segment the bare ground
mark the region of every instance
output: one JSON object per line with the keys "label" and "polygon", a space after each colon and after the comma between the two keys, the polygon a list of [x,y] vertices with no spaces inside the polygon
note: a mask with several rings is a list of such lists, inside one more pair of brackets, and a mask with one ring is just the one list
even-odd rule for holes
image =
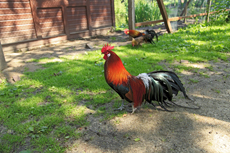
{"label": "bare ground", "polygon": [[[174,112],[168,112],[159,110],[155,110],[152,106],[144,107],[133,114],[126,114],[122,117],[116,117],[108,121],[100,122],[100,117],[95,117],[92,115],[94,112],[88,108],[87,113],[87,119],[90,123],[89,127],[82,128],[83,135],[80,139],[69,141],[64,145],[71,148],[65,152],[72,153],[76,152],[81,153],[85,152],[88,153],[112,152],[116,153],[120,152],[145,153],[153,152],[162,153],[168,152],[177,153],[192,153],[197,152],[220,153],[230,153],[230,113],[229,109],[230,103],[230,63],[221,61],[216,63],[208,62],[210,63],[174,63],[177,64],[183,64],[196,67],[208,74],[209,78],[204,77],[198,73],[187,72],[185,71],[180,75],[189,96],[195,100],[195,104],[201,107],[200,109],[173,108]],[[6,77],[9,82],[15,82],[11,79],[22,75],[25,70],[33,71],[42,67],[35,63],[26,63],[30,60],[45,57],[56,57],[56,61],[61,55],[72,55],[94,50],[99,49],[98,44],[111,43],[118,45],[125,45],[130,43],[122,32],[115,32],[103,37],[99,36],[91,39],[70,41],[60,44],[53,45],[35,50],[20,53],[6,52],[5,56],[9,67],[2,72],[1,78]],[[176,103],[183,103],[186,105],[185,100],[181,94],[176,99]],[[213,66],[213,70],[211,71],[203,66],[207,64]],[[95,48],[93,49],[85,49],[86,42]],[[164,33],[165,30],[163,26],[160,30],[155,30],[159,33]],[[169,70],[171,70],[167,63],[161,62]],[[191,78],[200,81],[196,83],[191,82]],[[106,109],[111,111],[109,103]]]}

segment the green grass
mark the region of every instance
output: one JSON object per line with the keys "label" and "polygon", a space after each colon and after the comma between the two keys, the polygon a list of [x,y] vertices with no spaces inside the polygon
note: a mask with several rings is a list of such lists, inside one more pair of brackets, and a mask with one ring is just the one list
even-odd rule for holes
{"label": "green grass", "polygon": [[[34,72],[26,72],[19,82],[14,84],[10,84],[6,82],[0,83],[0,127],[2,131],[0,134],[0,152],[25,151],[52,152],[64,152],[68,148],[65,143],[72,142],[81,137],[82,133],[80,129],[91,124],[86,121],[87,116],[91,113],[96,118],[100,116],[100,121],[111,119],[115,116],[122,116],[126,111],[114,112],[113,109],[118,107],[121,101],[120,97],[107,85],[104,78],[103,67],[104,60],[102,57],[100,50],[81,55],[61,57],[59,61],[54,62],[49,59],[32,59],[28,62],[48,62],[42,66],[45,68]],[[185,70],[198,72],[198,69],[180,65],[173,65],[174,61],[187,60],[190,62],[228,61],[230,46],[230,24],[225,24],[208,26],[204,24],[191,26],[189,28],[179,30],[179,32],[173,34],[169,34],[159,37],[159,41],[155,45],[145,44],[141,47],[134,49],[131,45],[115,47],[114,51],[119,55],[128,71],[134,75],[144,72],[149,72],[155,70],[163,70],[164,66],[157,64],[164,60],[179,72]],[[191,83],[198,83],[197,81],[190,79]],[[213,70],[210,65],[208,69]],[[119,120],[115,123],[119,125]]]}
{"label": "green grass", "polygon": [[191,85],[191,83],[198,83],[200,81],[193,79],[189,79]]}

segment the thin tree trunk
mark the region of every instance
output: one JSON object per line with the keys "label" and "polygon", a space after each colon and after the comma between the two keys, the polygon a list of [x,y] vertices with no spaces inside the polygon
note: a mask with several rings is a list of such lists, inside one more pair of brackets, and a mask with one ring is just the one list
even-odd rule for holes
{"label": "thin tree trunk", "polygon": [[[184,9],[184,16],[188,15],[187,14],[187,5],[188,7],[187,3]],[[184,18],[184,23],[186,23],[186,18]],[[189,3],[189,2],[188,1],[188,3]]]}
{"label": "thin tree trunk", "polygon": [[205,0],[202,0],[200,7],[200,9],[201,9]]}
{"label": "thin tree trunk", "polygon": [[7,67],[7,64],[5,60],[4,54],[2,49],[1,40],[0,43],[0,71],[1,71]]}
{"label": "thin tree trunk", "polygon": [[209,11],[210,13],[211,0],[208,0],[207,5],[208,3],[207,10],[206,22],[209,22],[209,14],[210,16]]}
{"label": "thin tree trunk", "polygon": [[[189,4],[192,0],[190,0],[185,4],[184,10],[182,11],[182,13],[180,14],[180,16],[183,16],[183,14],[185,14],[185,11],[187,11],[187,8]],[[187,13],[187,12],[186,12]]]}

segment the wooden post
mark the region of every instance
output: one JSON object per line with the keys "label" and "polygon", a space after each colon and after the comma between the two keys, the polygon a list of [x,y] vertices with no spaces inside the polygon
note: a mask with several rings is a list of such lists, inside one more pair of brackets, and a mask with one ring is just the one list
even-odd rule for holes
{"label": "wooden post", "polygon": [[69,26],[67,24],[68,20],[67,22],[68,15],[67,17],[67,7],[68,5],[66,1],[63,3],[65,4],[60,7],[63,9],[61,9],[63,16],[63,23],[65,32],[67,36],[67,40],[69,38],[70,34],[69,30]]}
{"label": "wooden post", "polygon": [[5,60],[4,54],[2,49],[1,40],[0,41],[0,71],[1,71],[7,67],[7,64]]}
{"label": "wooden post", "polygon": [[115,27],[116,26],[115,23],[115,14],[114,10],[115,12],[114,7],[114,0],[111,0],[111,9],[112,13],[111,11],[112,15],[112,26]]}
{"label": "wooden post", "polygon": [[36,4],[35,6],[36,1],[34,0],[30,0],[30,4],[33,18],[33,20],[35,28],[37,39],[42,39],[42,32],[40,24],[40,20],[38,16],[37,9]]}
{"label": "wooden post", "polygon": [[163,3],[163,0],[157,0],[157,2],[161,12],[165,25],[168,32],[168,33],[172,33],[172,30],[170,22],[168,19],[168,17],[165,7]]}
{"label": "wooden post", "polygon": [[[128,10],[129,24],[129,30],[135,30],[135,0],[128,0]],[[130,35],[129,39],[132,40],[132,38]]]}
{"label": "wooden post", "polygon": [[209,1],[206,3],[208,3],[207,10],[206,22],[209,22],[209,15],[211,3],[211,0],[207,0]]}

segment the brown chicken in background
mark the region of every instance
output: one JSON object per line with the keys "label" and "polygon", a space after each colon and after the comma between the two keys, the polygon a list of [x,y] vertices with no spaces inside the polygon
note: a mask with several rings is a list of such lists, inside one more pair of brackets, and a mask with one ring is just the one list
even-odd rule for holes
{"label": "brown chicken in background", "polygon": [[142,33],[136,30],[131,30],[125,29],[124,32],[127,36],[128,35],[132,37],[132,46],[138,46],[142,44],[140,43],[146,42],[144,43],[149,43],[153,44],[154,42],[153,40],[155,36],[158,42],[158,36],[154,30],[146,30],[145,33]]}

